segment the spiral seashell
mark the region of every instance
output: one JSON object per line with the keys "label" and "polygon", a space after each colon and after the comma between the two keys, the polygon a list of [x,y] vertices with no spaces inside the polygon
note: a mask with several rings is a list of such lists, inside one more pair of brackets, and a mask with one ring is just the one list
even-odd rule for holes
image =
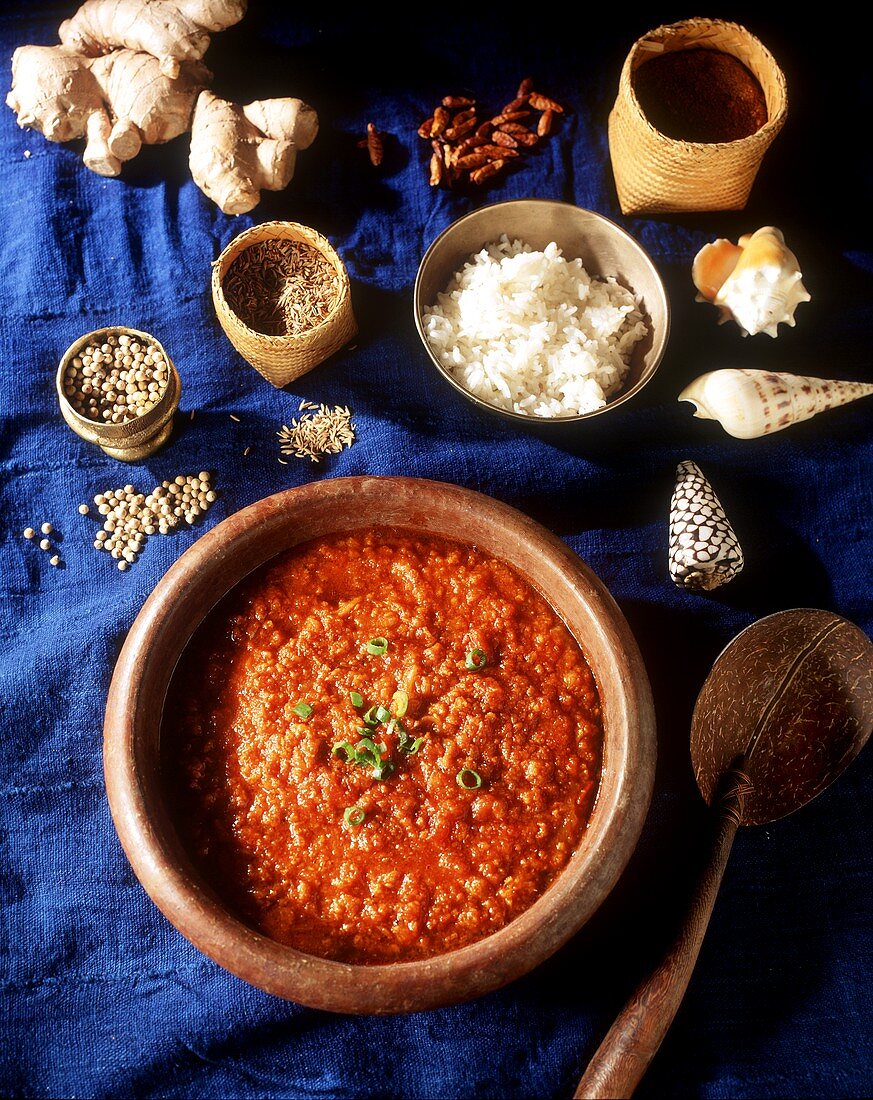
{"label": "spiral seashell", "polygon": [[670,511],[669,564],[670,577],[677,586],[694,591],[710,591],[730,581],[740,573],[744,564],[744,556],[738,540],[718,498],[708,480],[694,461],[687,460],[678,464]]}
{"label": "spiral seashell", "polygon": [[794,315],[797,305],[811,299],[802,282],[802,276],[796,256],[785,244],[783,235],[779,229],[769,226],[741,237],[737,246],[723,238],[704,246],[696,256],[692,268],[692,278],[699,292],[698,300],[711,302],[721,310],[719,324],[733,318],[745,336],[764,332],[775,338],[778,334],[778,325],[783,322],[793,327],[795,323]]}
{"label": "spiral seashell", "polygon": [[680,393],[678,400],[691,402],[695,407],[694,417],[718,421],[727,433],[735,438],[748,439],[764,436],[811,418],[821,412],[873,394],[873,384],[825,379],[750,369],[722,369],[701,375]]}

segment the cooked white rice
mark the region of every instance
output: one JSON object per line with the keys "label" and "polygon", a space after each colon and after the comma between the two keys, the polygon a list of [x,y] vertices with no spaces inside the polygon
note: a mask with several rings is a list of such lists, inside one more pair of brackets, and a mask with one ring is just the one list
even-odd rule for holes
{"label": "cooked white rice", "polygon": [[634,345],[648,332],[633,294],[611,278],[590,278],[579,259],[567,260],[553,241],[541,252],[503,234],[499,242],[489,244],[467,262],[424,317],[428,342],[439,360],[467,390],[495,406],[531,416],[550,418],[596,411],[622,386]]}

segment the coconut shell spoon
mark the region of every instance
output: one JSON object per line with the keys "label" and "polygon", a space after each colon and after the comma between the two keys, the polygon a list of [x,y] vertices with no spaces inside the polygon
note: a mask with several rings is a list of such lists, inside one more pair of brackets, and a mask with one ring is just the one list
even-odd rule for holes
{"label": "coconut shell spoon", "polygon": [[738,826],[769,823],[796,811],[827,788],[856,757],[873,730],[873,642],[854,625],[831,612],[797,608],[760,619],[739,634],[718,657],[698,697],[692,721],[691,756],[699,789],[718,819],[711,854],[678,935],[660,965],[634,992],[600,1045],[580,1081],[575,1098],[625,1098],[631,1096],[661,1044],[684,996],[705,934]]}

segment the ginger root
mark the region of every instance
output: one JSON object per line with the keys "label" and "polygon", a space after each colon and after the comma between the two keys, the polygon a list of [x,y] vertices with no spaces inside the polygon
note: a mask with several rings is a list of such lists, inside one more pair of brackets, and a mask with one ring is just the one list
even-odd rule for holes
{"label": "ginger root", "polygon": [[193,117],[189,164],[192,175],[199,188],[227,214],[247,213],[259,203],[261,189],[280,190],[287,186],[293,176],[297,150],[307,148],[315,139],[318,129],[318,118],[315,110],[296,98],[262,100],[243,105],[231,103],[205,90],[198,97]]}
{"label": "ginger root", "polygon": [[122,163],[135,157],[143,144],[157,144],[171,140],[189,129],[197,95],[213,76],[200,62],[183,62],[176,78],[165,76],[157,58],[148,53],[119,49],[105,56],[89,58],[63,47],[23,46],[15,50],[13,57],[13,84],[5,102],[17,113],[19,126],[40,130],[48,140],[63,142],[85,137],[84,164],[100,175],[118,176]]}
{"label": "ginger root", "polygon": [[247,0],[86,0],[74,16],[60,24],[59,35],[62,43],[72,51],[91,57],[108,53],[119,47],[146,52],[159,59],[162,74],[173,79],[180,75],[180,62],[201,60],[210,44],[210,32],[220,31],[240,21],[246,13]]}

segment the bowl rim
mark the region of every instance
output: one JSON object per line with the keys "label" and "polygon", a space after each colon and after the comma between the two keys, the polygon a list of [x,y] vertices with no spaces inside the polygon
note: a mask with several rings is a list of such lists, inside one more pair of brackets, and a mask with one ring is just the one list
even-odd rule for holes
{"label": "bowl rim", "polygon": [[[517,198],[485,204],[457,218],[439,233],[426,250],[419,264],[413,287],[413,310],[416,330],[431,361],[443,377],[458,392],[478,407],[516,423],[529,426],[568,425],[603,415],[634,397],[651,381],[660,366],[667,348],[671,327],[671,308],[665,285],[650,255],[629,232],[612,219],[598,212],[571,202],[544,198]],[[479,216],[482,212],[496,208],[532,204],[538,204],[565,208],[587,214],[608,226],[629,244],[649,268],[664,304],[665,319],[655,355],[647,376],[598,409],[584,413],[558,417],[537,417],[498,407],[467,390],[440,362],[430,346],[422,319],[425,304],[421,302],[421,284],[426,266],[441,242],[462,224]]]}
{"label": "bowl rim", "polygon": [[[321,334],[336,321],[339,310],[350,298],[351,290],[348,272],[340,254],[324,234],[305,223],[288,220],[275,219],[254,225],[240,232],[227,243],[212,264],[210,284],[213,301],[220,323],[224,326],[226,312],[228,322],[237,327],[246,337],[276,348],[293,348],[302,343],[309,343],[313,337]],[[224,279],[231,265],[242,252],[265,240],[290,240],[304,243],[320,252],[332,265],[339,279],[340,289],[336,302],[328,314],[315,326],[294,334],[272,335],[251,328],[229,304],[223,288]]]}
{"label": "bowl rim", "polygon": [[[605,586],[571,548],[542,526],[510,506],[456,485],[414,478],[359,476],[311,483],[270,496],[228,517],[192,545],[168,570],[147,599],[126,638],[114,670],[108,694],[104,730],[104,774],[113,823],[136,876],[156,905],[187,939],[221,966],[262,990],[322,1010],[374,1014],[417,1011],[475,998],[523,975],[549,957],[585,924],[614,886],[636,847],[652,795],[656,750],[654,709],[647,674],[630,628]],[[604,733],[604,759],[611,753],[609,773],[605,765],[585,840],[539,899],[501,929],[464,948],[418,961],[359,966],[311,956],[261,935],[237,919],[207,887],[161,831],[162,816],[171,821],[163,799],[149,796],[136,757],[146,730],[161,728],[164,694],[157,705],[156,685],[165,691],[187,639],[166,660],[154,643],[174,619],[185,622],[189,638],[210,608],[255,568],[292,545],[297,524],[338,500],[354,510],[355,522],[326,528],[324,532],[372,527],[370,505],[386,492],[404,497],[406,510],[420,509],[442,497],[446,508],[473,507],[481,527],[522,540],[544,560],[556,584],[570,585],[609,655],[611,681],[618,686]],[[216,587],[213,574],[236,550],[247,559],[253,546],[261,558],[231,583]],[[194,617],[188,602],[205,594],[210,606]],[[289,540],[276,546],[272,540],[279,531]],[[390,525],[413,527],[412,519]]]}

